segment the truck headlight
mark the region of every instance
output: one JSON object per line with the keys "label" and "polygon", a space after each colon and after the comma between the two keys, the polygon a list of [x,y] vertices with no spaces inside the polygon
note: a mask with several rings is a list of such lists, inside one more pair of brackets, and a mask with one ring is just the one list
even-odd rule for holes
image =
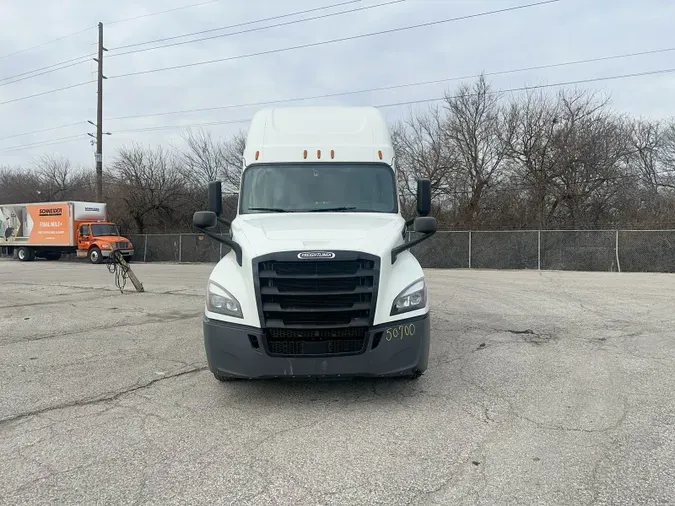
{"label": "truck headlight", "polygon": [[423,308],[426,306],[427,300],[427,289],[424,277],[416,281],[403,290],[395,299],[391,309],[390,315],[395,315]]}
{"label": "truck headlight", "polygon": [[228,316],[243,318],[241,307],[239,301],[226,290],[214,282],[210,281],[208,284],[206,305],[208,311]]}

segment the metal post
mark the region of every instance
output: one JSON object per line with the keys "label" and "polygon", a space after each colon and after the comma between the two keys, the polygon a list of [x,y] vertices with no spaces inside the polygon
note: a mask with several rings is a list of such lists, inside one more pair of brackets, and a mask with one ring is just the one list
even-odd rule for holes
{"label": "metal post", "polygon": [[468,259],[468,268],[471,269],[472,267],[472,263],[471,259],[472,255],[472,232],[473,231],[469,230]]}
{"label": "metal post", "polygon": [[541,268],[541,230],[538,230],[538,269],[540,272]]}
{"label": "metal post", "polygon": [[148,235],[146,234],[144,234],[145,240],[144,245],[144,249],[143,262],[145,263],[147,260],[147,253]]}
{"label": "metal post", "polygon": [[182,261],[182,234],[179,234],[179,258],[178,260],[180,264]]}
{"label": "metal post", "polygon": [[96,151],[95,155],[96,167],[96,194],[97,202],[103,202],[102,175],[102,166],[103,110],[103,82],[104,78],[103,71],[103,53],[105,49],[103,45],[103,23],[98,23],[98,47],[97,62],[98,66],[97,87],[97,96]]}
{"label": "metal post", "polygon": [[620,231],[616,230],[615,235],[615,254],[617,265],[618,272],[622,272],[621,271],[619,256],[619,232]]}

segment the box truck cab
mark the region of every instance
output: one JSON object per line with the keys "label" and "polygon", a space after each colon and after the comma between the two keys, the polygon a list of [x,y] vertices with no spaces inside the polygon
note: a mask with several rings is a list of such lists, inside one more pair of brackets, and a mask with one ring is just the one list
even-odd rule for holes
{"label": "box truck cab", "polygon": [[[210,211],[196,211],[192,223],[207,235],[229,246],[231,251],[218,262],[207,280],[203,331],[208,367],[221,382],[235,378],[387,376],[419,377],[427,368],[430,348],[429,300],[423,269],[408,249],[436,232],[436,220],[428,215],[431,206],[429,180],[418,181],[418,217],[407,222],[401,214],[392,142],[386,122],[379,111],[371,107],[292,107],[260,110],[252,119],[246,142],[236,218],[230,223],[223,219],[220,182],[209,184]],[[229,227],[228,235],[219,235],[213,230],[219,222]],[[412,224],[419,237],[407,242],[408,228]]]}
{"label": "box truck cab", "polygon": [[100,263],[116,249],[129,261],[134,253],[133,243],[121,236],[116,225],[107,220],[107,206],[103,203],[71,201],[65,202],[53,202],[4,205],[0,206],[0,247],[4,253],[14,255],[21,261],[30,261],[36,258],[44,258],[48,260],[58,260],[62,255],[75,253],[78,258],[88,258],[91,263]]}
{"label": "box truck cab", "polygon": [[92,264],[100,263],[111,254],[113,250],[119,250],[126,261],[131,261],[134,252],[132,243],[126,238],[120,235],[119,229],[114,223],[105,221],[95,222],[77,222],[77,257],[87,257]]}

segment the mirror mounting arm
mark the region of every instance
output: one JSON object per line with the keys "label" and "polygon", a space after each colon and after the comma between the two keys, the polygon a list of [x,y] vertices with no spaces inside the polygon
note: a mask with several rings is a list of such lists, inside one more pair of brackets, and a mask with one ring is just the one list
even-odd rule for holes
{"label": "mirror mounting arm", "polygon": [[424,234],[418,238],[405,243],[392,249],[391,254],[391,264],[394,264],[399,254],[428,239],[435,234],[435,230],[434,232]]}
{"label": "mirror mounting arm", "polygon": [[411,220],[406,221],[402,229],[402,237],[406,238],[406,235],[409,230],[410,226],[414,224],[415,218],[409,219]]}
{"label": "mirror mounting arm", "polygon": [[206,229],[199,227],[195,227],[203,233],[216,241],[226,245],[232,249],[235,252],[237,264],[241,267],[243,263],[242,258],[242,251],[241,247],[238,243],[234,241],[220,236]]}

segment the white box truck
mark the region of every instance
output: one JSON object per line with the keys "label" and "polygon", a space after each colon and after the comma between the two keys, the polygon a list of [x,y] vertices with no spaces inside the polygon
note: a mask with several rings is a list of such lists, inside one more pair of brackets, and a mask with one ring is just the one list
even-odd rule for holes
{"label": "white box truck", "polygon": [[[222,217],[222,193],[220,182],[209,183],[209,210],[195,212],[192,224],[208,236],[229,246],[231,251],[218,262],[207,280],[203,332],[208,368],[220,382],[240,378],[395,376],[417,378],[427,369],[430,346],[429,302],[423,269],[408,249],[436,233],[437,221],[429,215],[431,204],[429,180],[417,181],[417,218],[408,222],[401,215],[393,148],[387,124],[378,109],[370,107],[290,107],[259,110],[251,121],[246,142],[236,218],[230,223]],[[230,228],[228,235],[220,235],[214,230],[220,223]],[[407,241],[409,225],[421,236]]]}
{"label": "white box truck", "polygon": [[71,201],[60,201],[19,204],[0,205],[0,253],[14,255],[21,261],[31,261],[37,258],[44,258],[48,260],[58,260],[64,254],[75,253],[78,258],[88,258],[91,263],[99,263],[117,249],[129,262],[134,253],[133,243],[120,235],[118,227],[108,220],[106,203]]}

